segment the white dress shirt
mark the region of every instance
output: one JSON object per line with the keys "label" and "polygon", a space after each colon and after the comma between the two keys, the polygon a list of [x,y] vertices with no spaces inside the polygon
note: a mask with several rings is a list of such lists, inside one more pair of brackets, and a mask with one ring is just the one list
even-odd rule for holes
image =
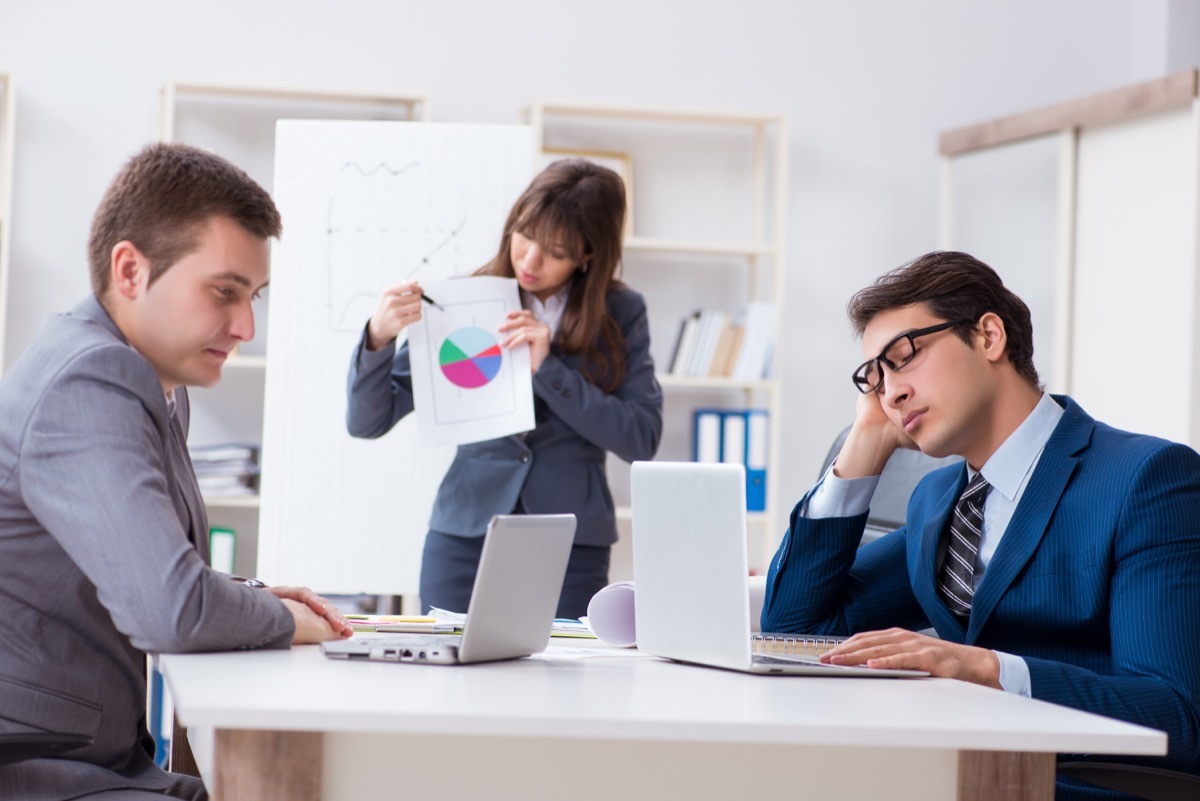
{"label": "white dress shirt", "polygon": [[531,311],[535,319],[549,327],[551,342],[557,335],[559,326],[572,286],[573,280],[568,280],[558,291],[544,302],[535,295],[523,289],[520,292],[523,307]]}

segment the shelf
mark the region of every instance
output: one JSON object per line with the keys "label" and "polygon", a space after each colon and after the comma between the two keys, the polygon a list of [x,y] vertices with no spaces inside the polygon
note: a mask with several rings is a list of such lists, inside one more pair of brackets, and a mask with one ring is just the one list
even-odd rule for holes
{"label": "shelf", "polygon": [[657,374],[657,378],[661,386],[665,388],[698,389],[716,389],[770,391],[777,389],[777,382],[772,379],[760,379],[746,380],[708,376],[680,376],[668,374]]}
{"label": "shelf", "polygon": [[[781,124],[784,118],[777,114],[763,114],[707,110],[666,109],[631,106],[601,106],[557,102],[540,104],[536,106],[544,116],[569,116],[669,122],[748,125]],[[530,109],[526,109],[524,113],[529,114]]]}
{"label": "shelf", "polygon": [[[677,329],[679,320],[663,318],[715,302],[719,308],[734,299],[699,290],[707,278],[690,269],[708,270],[732,281],[745,279],[744,304],[775,303],[776,314],[756,321],[755,349],[762,338],[756,328],[762,323],[776,346],[767,370],[773,378],[738,379],[721,376],[656,374],[660,386],[672,396],[664,408],[665,454],[690,452],[691,416],[699,404],[763,408],[767,413],[772,433],[765,466],[768,475],[779,475],[780,453],[778,434],[783,414],[779,351],[785,284],[789,134],[787,118],[781,114],[564,102],[536,102],[524,109],[524,117],[535,130],[535,158],[561,147],[602,163],[619,161],[632,207],[645,208],[640,201],[653,197],[654,212],[675,204],[718,202],[736,219],[746,218],[747,226],[680,225],[668,214],[641,215],[637,235],[630,234],[623,242],[626,265],[648,266],[645,291],[650,309],[662,308],[659,318],[651,318],[663,331]],[[775,550],[785,510],[780,507],[774,482],[767,485],[766,511],[748,513],[750,564],[767,564]],[[685,165],[673,163],[672,145],[713,149],[705,159],[692,158]],[[673,169],[695,169],[705,198],[685,182],[673,187]],[[650,294],[671,292],[671,303],[660,306]],[[618,507],[617,518],[628,523],[631,510]],[[640,165],[637,180],[630,181],[635,163]]]}
{"label": "shelf", "polygon": [[272,87],[176,82],[168,85],[176,95],[197,95],[217,97],[236,97],[259,100],[276,101],[291,101],[336,104],[343,103],[354,103],[388,105],[426,105],[430,102],[426,96],[375,92],[306,89],[294,87]]}
{"label": "shelf", "polygon": [[[766,513],[761,511],[749,511],[746,513],[748,525],[762,525],[768,522],[768,517]],[[619,522],[630,521],[632,518],[632,511],[630,506],[616,506],[615,509],[616,518]]]}
{"label": "shelf", "polygon": [[709,243],[681,240],[672,240],[643,237],[630,237],[624,241],[624,249],[628,251],[660,253],[684,253],[752,257],[775,257],[777,252],[774,246]]}
{"label": "shelf", "polygon": [[260,504],[260,496],[256,495],[236,495],[234,496],[204,496],[204,502],[207,508],[246,508],[248,509],[258,508]]}

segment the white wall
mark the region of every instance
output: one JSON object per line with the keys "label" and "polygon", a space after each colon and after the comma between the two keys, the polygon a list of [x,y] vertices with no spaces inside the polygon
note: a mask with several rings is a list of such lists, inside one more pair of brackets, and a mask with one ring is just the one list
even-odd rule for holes
{"label": "white wall", "polygon": [[[941,130],[1158,76],[1167,71],[1169,41],[1191,41],[1171,27],[1171,0],[745,0],[741,2],[621,0],[583,6],[550,0],[469,3],[451,0],[213,0],[195,3],[0,0],[0,70],[16,74],[18,91],[11,283],[7,325],[9,364],[28,345],[44,315],[70,306],[87,291],[84,247],[91,214],[109,178],[128,156],[155,135],[157,89],[167,80],[366,89],[429,94],[437,121],[514,122],[519,108],[536,99],[774,111],[788,114],[792,125],[789,284],[785,304],[785,418],[781,427],[783,496],[796,497],[808,486],[835,431],[850,420],[854,395],[847,372],[861,357],[842,312],[848,295],[883,271],[936,246],[936,137]],[[1196,14],[1179,15],[1194,29]]]}

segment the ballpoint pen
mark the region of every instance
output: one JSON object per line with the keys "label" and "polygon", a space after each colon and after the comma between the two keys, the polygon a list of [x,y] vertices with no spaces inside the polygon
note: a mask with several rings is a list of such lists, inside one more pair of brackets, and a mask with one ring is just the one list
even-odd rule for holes
{"label": "ballpoint pen", "polygon": [[436,308],[441,311],[446,311],[443,307],[431,298],[422,292],[421,294],[421,298],[424,302],[428,303]]}

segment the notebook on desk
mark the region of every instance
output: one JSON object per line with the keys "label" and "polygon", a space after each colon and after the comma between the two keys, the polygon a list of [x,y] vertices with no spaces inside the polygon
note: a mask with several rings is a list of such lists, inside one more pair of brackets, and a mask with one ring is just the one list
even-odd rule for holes
{"label": "notebook on desk", "polygon": [[787,675],[881,677],[912,677],[929,675],[922,671],[879,669],[821,664],[817,656],[841,638],[756,635],[757,646],[750,630],[744,469],[739,464],[650,462],[634,462],[631,472],[632,528],[637,646],[640,651],[682,662],[764,674]]}
{"label": "notebook on desk", "polygon": [[462,635],[357,633],[350,639],[321,643],[324,655],[331,658],[434,664],[462,664],[520,658],[546,649],[574,538],[576,516],[570,515],[517,515],[493,517],[487,531]]}

